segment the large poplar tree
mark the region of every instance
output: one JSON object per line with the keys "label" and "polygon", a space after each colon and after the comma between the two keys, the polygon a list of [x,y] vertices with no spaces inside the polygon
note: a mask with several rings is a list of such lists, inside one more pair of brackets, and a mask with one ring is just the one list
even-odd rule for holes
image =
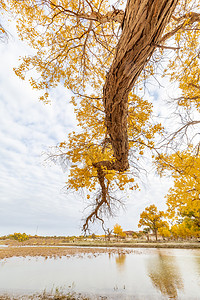
{"label": "large poplar tree", "polygon": [[152,105],[137,92],[143,82],[155,74],[157,62],[162,63],[162,58],[167,57],[171,51],[170,59],[166,60],[161,74],[179,82],[179,86],[182,91],[182,96],[178,104],[188,107],[191,103],[198,108],[200,95],[199,76],[199,63],[200,5],[198,0],[120,0],[112,5],[106,0],[8,0],[9,8],[16,16],[18,32],[21,39],[26,40],[35,50],[35,55],[24,57],[19,68],[15,69],[16,74],[24,80],[28,70],[35,68],[39,74],[38,78],[29,78],[34,89],[45,90],[41,100],[47,103],[50,90],[61,83],[75,94],[72,101],[81,131],[71,133],[65,141],[61,142],[58,148],[58,153],[64,160],[69,162],[70,172],[67,183],[68,188],[74,190],[84,189],[88,191],[86,197],[91,199],[91,210],[85,221],[83,229],[87,230],[90,223],[98,219],[103,221],[102,215],[106,214],[111,215],[117,203],[115,192],[117,188],[123,190],[127,183],[131,189],[137,188],[135,181],[135,174],[140,172],[138,162],[146,148],[150,149],[154,147],[155,134],[162,132],[162,126],[151,122]]}

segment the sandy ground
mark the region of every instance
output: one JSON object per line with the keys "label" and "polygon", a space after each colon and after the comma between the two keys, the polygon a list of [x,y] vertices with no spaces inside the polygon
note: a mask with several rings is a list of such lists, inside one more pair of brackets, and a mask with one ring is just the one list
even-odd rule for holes
{"label": "sandy ground", "polygon": [[13,257],[25,257],[29,256],[33,257],[35,256],[39,257],[41,256],[47,258],[67,257],[74,256],[82,256],[86,254],[90,254],[91,256],[95,256],[102,253],[127,254],[132,252],[134,250],[130,249],[125,249],[103,248],[95,248],[93,247],[89,248],[83,247],[79,248],[73,247],[44,247],[36,246],[38,247],[22,246],[9,246],[4,248],[0,248],[0,259],[3,259]]}

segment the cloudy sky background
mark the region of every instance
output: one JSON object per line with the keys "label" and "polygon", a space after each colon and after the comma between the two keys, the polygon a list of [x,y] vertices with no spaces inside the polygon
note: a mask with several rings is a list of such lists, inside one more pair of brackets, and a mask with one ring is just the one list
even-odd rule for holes
{"label": "cloudy sky background", "polygon": [[[29,48],[17,39],[13,24],[5,24],[10,34],[8,42],[0,45],[0,58],[1,62],[0,75],[0,236],[16,232],[25,232],[29,234],[48,235],[80,235],[85,203],[81,196],[74,194],[65,194],[63,189],[66,179],[66,175],[59,166],[51,164],[45,164],[43,153],[49,151],[49,148],[66,139],[68,133],[76,128],[76,122],[72,107],[69,103],[71,92],[60,87],[53,92],[51,105],[45,105],[38,101],[38,92],[32,90],[28,82],[20,80],[13,72],[13,67],[18,66],[18,57],[32,52]],[[143,182],[141,186],[141,191],[134,192],[123,195],[126,200],[126,209],[119,211],[118,216],[108,221],[108,225],[111,229],[115,223],[119,223],[124,230],[136,230],[140,214],[145,207],[155,203],[160,210],[165,208],[164,196],[171,185],[169,178],[159,179],[152,170],[147,178],[143,177]],[[153,85],[147,96],[157,103],[167,96]],[[92,230],[101,233],[100,226],[96,225]],[[156,113],[160,113],[162,107],[158,106]]]}

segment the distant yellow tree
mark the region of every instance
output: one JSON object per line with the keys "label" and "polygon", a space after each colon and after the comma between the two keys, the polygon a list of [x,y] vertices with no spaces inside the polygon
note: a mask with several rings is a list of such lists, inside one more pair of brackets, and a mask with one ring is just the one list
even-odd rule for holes
{"label": "distant yellow tree", "polygon": [[120,236],[121,238],[126,237],[126,235],[123,231],[122,227],[118,224],[115,224],[114,228],[113,229],[113,233],[117,236],[117,240]]}
{"label": "distant yellow tree", "polygon": [[151,205],[148,207],[146,207],[144,211],[140,214],[140,218],[138,226],[139,228],[143,226],[150,229],[154,234],[156,238],[156,242],[157,240],[158,228],[166,227],[168,226],[167,222],[163,220],[163,219],[165,215],[163,211],[158,211],[157,207],[155,205]]}

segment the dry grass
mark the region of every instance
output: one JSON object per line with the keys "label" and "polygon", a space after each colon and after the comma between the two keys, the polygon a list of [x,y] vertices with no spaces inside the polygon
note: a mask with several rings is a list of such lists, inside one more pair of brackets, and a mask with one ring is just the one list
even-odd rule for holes
{"label": "dry grass", "polygon": [[106,296],[102,296],[94,295],[92,297],[87,295],[84,295],[80,293],[72,292],[66,292],[61,289],[55,288],[57,289],[53,290],[49,293],[48,293],[45,291],[41,293],[38,293],[30,295],[24,295],[12,296],[7,294],[3,295],[0,295],[0,300],[93,300],[106,300],[107,298]]}
{"label": "dry grass", "polygon": [[[91,300],[91,298],[80,294],[74,293],[69,293],[65,294],[61,292],[57,291],[55,293],[51,294],[44,293],[40,294],[26,295],[14,296],[4,295],[0,296],[0,300]],[[96,296],[95,299],[98,300],[102,300],[107,299],[106,297]]]}

